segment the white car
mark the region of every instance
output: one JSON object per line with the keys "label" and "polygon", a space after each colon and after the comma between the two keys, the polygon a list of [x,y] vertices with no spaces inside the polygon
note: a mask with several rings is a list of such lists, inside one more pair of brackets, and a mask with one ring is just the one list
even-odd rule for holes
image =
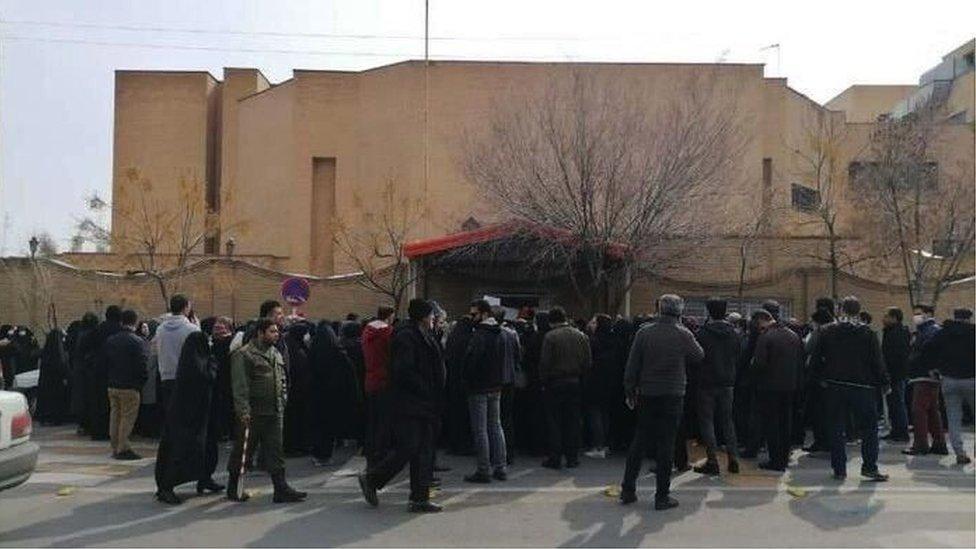
{"label": "white car", "polygon": [[12,488],[26,481],[34,471],[39,453],[39,446],[30,440],[32,429],[32,420],[28,408],[27,400],[22,393],[11,391],[0,391],[0,490]]}

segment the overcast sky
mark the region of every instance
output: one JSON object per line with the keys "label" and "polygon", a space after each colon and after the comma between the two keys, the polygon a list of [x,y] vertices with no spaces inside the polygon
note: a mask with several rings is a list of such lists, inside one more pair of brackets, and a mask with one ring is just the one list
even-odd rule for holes
{"label": "overcast sky", "polygon": [[[165,1],[131,0],[0,0],[0,256],[24,252],[30,234],[49,231],[66,250],[76,220],[84,211],[84,198],[94,192],[110,198],[112,157],[113,71],[117,69],[204,69],[219,77],[223,66],[258,67],[275,82],[290,78],[292,68],[360,69],[423,56],[424,0]],[[431,54],[433,58],[576,61],[731,62],[766,62],[766,76],[787,76],[790,86],[822,103],[852,84],[908,84],[976,32],[976,2],[931,0],[925,2],[829,0],[806,2],[712,1],[430,0]],[[779,43],[779,50],[762,48]]]}

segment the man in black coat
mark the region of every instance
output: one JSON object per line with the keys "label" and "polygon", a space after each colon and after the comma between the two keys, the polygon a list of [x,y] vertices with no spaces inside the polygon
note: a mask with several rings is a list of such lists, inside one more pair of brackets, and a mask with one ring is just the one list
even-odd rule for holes
{"label": "man in black coat", "polygon": [[121,331],[121,309],[114,304],[106,308],[105,319],[86,339],[85,349],[88,377],[87,414],[88,419],[87,426],[92,440],[109,440],[109,422],[110,410],[108,396],[108,366],[105,353],[105,342],[112,336]]}
{"label": "man in black coat", "polygon": [[831,448],[831,463],[835,480],[846,479],[846,442],[844,434],[848,416],[852,414],[861,438],[862,476],[871,481],[882,482],[887,480],[888,476],[880,472],[877,464],[878,450],[876,393],[881,388],[887,395],[889,383],[882,361],[880,345],[874,333],[859,320],[860,302],[855,296],[849,296],[841,302],[841,316],[838,321],[823,328],[811,353],[810,362],[815,377],[825,390],[824,394]]}
{"label": "man in black coat", "polygon": [[371,506],[377,506],[379,502],[376,491],[386,485],[406,464],[410,463],[410,496],[408,510],[412,512],[439,512],[443,508],[429,501],[429,489],[433,473],[434,431],[442,400],[445,382],[445,371],[439,345],[431,334],[434,307],[424,299],[412,299],[408,307],[409,321],[396,327],[392,338],[390,371],[395,421],[395,450],[358,478],[365,499]]}
{"label": "man in black coat", "polygon": [[962,434],[963,402],[967,403],[972,410],[976,404],[976,359],[973,354],[976,347],[976,330],[973,323],[973,310],[965,308],[954,309],[953,319],[945,321],[941,330],[933,336],[923,351],[924,358],[931,368],[939,370],[946,411],[949,439],[956,455],[957,465],[966,465],[972,462],[964,448]]}
{"label": "man in black coat", "polygon": [[135,333],[138,318],[134,310],[125,310],[121,316],[122,330],[107,339],[104,351],[108,374],[107,396],[111,410],[109,429],[113,458],[123,460],[137,460],[143,458],[131,450],[128,440],[138,414],[141,392],[148,376],[149,346],[147,341]]}
{"label": "man in black coat", "polygon": [[705,353],[699,369],[698,415],[702,440],[706,448],[707,459],[704,465],[695,467],[695,472],[714,476],[720,473],[717,457],[717,441],[715,431],[715,419],[720,418],[728,455],[728,473],[739,473],[737,440],[733,418],[733,389],[736,379],[736,368],[742,344],[739,336],[734,327],[724,320],[727,312],[727,300],[714,298],[706,302],[709,318],[695,336]]}
{"label": "man in black coat", "polygon": [[769,457],[769,461],[759,464],[759,468],[772,471],[783,472],[789,464],[792,411],[794,394],[799,384],[804,355],[803,345],[799,337],[784,324],[776,321],[772,316],[761,315],[758,319],[761,335],[757,339],[753,366],[755,373],[758,406],[760,408]]}
{"label": "man in black coat", "polygon": [[464,358],[464,368],[462,374],[467,394],[477,466],[475,473],[465,477],[465,482],[490,483],[493,477],[497,480],[506,480],[506,441],[501,422],[500,402],[505,370],[506,347],[501,325],[497,322],[487,301],[479,300],[475,319],[477,323]]}
{"label": "man in black coat", "polygon": [[889,307],[883,319],[882,353],[885,366],[891,382],[891,392],[887,396],[888,413],[891,426],[890,432],[881,439],[896,442],[909,442],[908,423],[908,414],[905,395],[908,371],[908,362],[911,349],[910,345],[911,337],[909,330],[903,323],[903,312],[898,307]]}

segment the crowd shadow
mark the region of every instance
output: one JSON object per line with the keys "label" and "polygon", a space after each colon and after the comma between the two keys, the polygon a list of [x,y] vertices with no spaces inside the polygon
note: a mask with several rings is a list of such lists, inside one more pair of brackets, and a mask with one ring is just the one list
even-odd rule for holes
{"label": "crowd shadow", "polygon": [[[798,518],[826,531],[840,530],[864,525],[885,508],[885,501],[875,498],[879,483],[862,479],[853,490],[849,482],[832,479],[828,455],[826,460],[809,454],[801,454],[797,459],[796,469],[803,471],[808,484],[814,484],[823,486],[819,490],[807,493],[802,497],[791,497],[788,507],[791,513]],[[849,472],[859,473],[859,469],[851,472],[852,466],[848,463]]]}
{"label": "crowd shadow", "polygon": [[972,470],[967,471],[966,466],[954,464],[954,460],[951,464],[944,465],[940,463],[941,456],[914,456],[908,458],[905,464],[906,469],[913,474],[910,479],[914,482],[931,485],[953,492],[970,493],[974,492],[974,475]]}

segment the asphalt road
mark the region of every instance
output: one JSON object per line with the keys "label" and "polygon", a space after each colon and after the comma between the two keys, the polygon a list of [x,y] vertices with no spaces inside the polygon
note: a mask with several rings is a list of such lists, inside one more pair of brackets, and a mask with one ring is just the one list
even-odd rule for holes
{"label": "asphalt road", "polygon": [[[353,475],[364,463],[347,450],[335,466],[314,469],[307,459],[288,460],[289,475],[294,485],[311,493],[307,502],[295,505],[272,504],[269,478],[259,473],[248,476],[248,489],[257,493],[250,503],[235,504],[216,496],[193,497],[180,507],[167,507],[153,501],[152,458],[126,464],[108,459],[105,444],[75,438],[68,428],[39,428],[35,437],[43,446],[39,469],[27,484],[0,494],[0,546],[505,546],[976,546],[976,504],[973,466],[957,467],[952,457],[905,458],[896,447],[883,447],[882,466],[893,478],[882,485],[858,480],[859,457],[851,460],[847,482],[830,481],[828,461],[796,452],[793,470],[781,478],[755,470],[755,462],[747,462],[742,475],[712,479],[689,473],[677,477],[674,492],[682,506],[664,513],[651,510],[653,478],[641,479],[640,503],[624,508],[606,490],[619,484],[623,459],[585,460],[578,470],[556,472],[540,468],[536,458],[519,458],[507,482],[473,486],[460,479],[473,466],[469,458],[443,457],[453,471],[442,474],[444,488],[434,496],[446,511],[433,516],[406,513],[407,482],[404,476],[381,494],[381,506],[373,510],[362,501]],[[138,440],[136,450],[151,457],[153,446]],[[190,496],[193,486],[186,484],[179,493]]]}

